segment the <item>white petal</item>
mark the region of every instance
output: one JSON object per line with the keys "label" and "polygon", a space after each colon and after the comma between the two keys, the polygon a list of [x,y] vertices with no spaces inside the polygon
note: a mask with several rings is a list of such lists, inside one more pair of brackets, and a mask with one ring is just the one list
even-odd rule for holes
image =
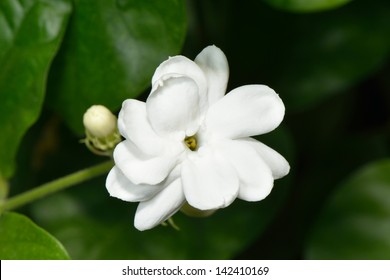
{"label": "white petal", "polygon": [[150,94],[146,102],[146,109],[149,120],[154,130],[160,135],[170,135],[174,134],[183,135],[183,140],[185,135],[193,135],[198,130],[199,124],[199,102],[198,87],[193,79],[181,76],[179,77],[172,77],[165,80],[163,76],[158,82],[159,83]]}
{"label": "white petal", "polygon": [[178,155],[174,153],[168,155],[154,156],[147,155],[143,153],[129,140],[125,140],[116,146],[113,156],[116,164],[126,177],[135,184],[148,184],[155,185],[163,181],[167,176],[176,164]]}
{"label": "white petal", "polygon": [[207,80],[208,86],[208,101],[209,105],[213,104],[220,99],[225,95],[228,81],[229,73],[229,68],[227,59],[225,55],[222,50],[215,46],[208,46],[194,59],[195,63],[198,64],[205,74]]}
{"label": "white petal", "polygon": [[124,115],[124,111],[122,109],[119,113],[118,118],[117,125],[118,123],[118,129],[120,133],[123,137],[127,139],[128,138],[127,133],[126,126],[124,122],[123,115]]}
{"label": "white petal", "polygon": [[109,173],[106,180],[106,187],[110,195],[125,201],[134,202],[148,200],[164,188],[161,184],[155,185],[150,185],[142,184],[138,185],[134,184],[125,177],[118,167],[114,166]]}
{"label": "white petal", "polygon": [[273,185],[273,177],[270,169],[252,147],[248,143],[231,140],[226,141],[221,141],[216,148],[230,163],[236,170],[240,183],[240,187],[238,195],[238,198],[248,201],[259,201],[265,198],[271,192]]}
{"label": "white petal", "polygon": [[236,141],[241,141],[250,144],[256,151],[260,155],[264,162],[268,165],[272,172],[274,179],[278,179],[283,177],[288,174],[290,170],[290,166],[286,159],[276,151],[264,144],[252,138],[243,138]]}
{"label": "white petal", "polygon": [[185,201],[184,195],[180,177],[172,182],[158,194],[149,200],[139,203],[135,216],[134,222],[134,226],[139,230],[143,231],[144,230],[150,229],[160,224],[169,218],[177,212],[181,208]]}
{"label": "white petal", "polygon": [[206,154],[199,156],[196,155],[183,162],[182,169],[181,171],[184,191],[186,199],[191,206],[200,210],[209,210],[227,207],[227,206],[231,204],[237,196],[239,185],[238,179],[235,171],[229,163],[216,155],[207,152]]}
{"label": "white petal", "polygon": [[223,138],[233,139],[262,134],[269,132],[276,128],[281,122],[284,116],[285,108],[283,102],[275,92],[269,87],[262,85],[247,85],[235,89],[226,95],[216,103],[210,107],[206,117],[206,130]]}
{"label": "white petal", "polygon": [[199,66],[193,61],[183,56],[177,56],[171,57],[159,65],[154,74],[152,78],[152,86],[154,87],[156,83],[164,76],[170,76],[179,75],[186,76],[190,78],[195,81],[199,90],[200,99],[200,104],[203,108],[207,101],[207,81],[205,76],[203,72]]}
{"label": "white petal", "polygon": [[164,149],[164,139],[157,135],[152,128],[147,118],[146,111],[146,104],[140,101],[132,99],[128,99],[123,102],[121,110],[118,117],[118,126],[119,130],[124,137],[131,140],[141,151],[147,154],[152,155],[156,155],[160,154]]}

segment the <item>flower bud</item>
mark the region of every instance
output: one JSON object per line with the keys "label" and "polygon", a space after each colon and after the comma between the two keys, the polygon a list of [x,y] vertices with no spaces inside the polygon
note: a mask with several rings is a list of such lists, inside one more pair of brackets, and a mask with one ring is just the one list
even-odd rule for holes
{"label": "flower bud", "polygon": [[105,107],[101,105],[93,105],[86,111],[83,117],[83,122],[85,127],[86,133],[86,139],[83,140],[89,150],[96,154],[101,155],[111,156],[113,150],[117,144],[121,141],[121,137],[118,130],[117,125],[117,120],[116,116],[112,114],[110,110]]}
{"label": "flower bud", "polygon": [[105,107],[101,105],[93,105],[86,111],[83,117],[83,122],[86,129],[89,133],[92,136],[100,138],[103,138],[108,136],[115,132],[117,125],[117,118]]}

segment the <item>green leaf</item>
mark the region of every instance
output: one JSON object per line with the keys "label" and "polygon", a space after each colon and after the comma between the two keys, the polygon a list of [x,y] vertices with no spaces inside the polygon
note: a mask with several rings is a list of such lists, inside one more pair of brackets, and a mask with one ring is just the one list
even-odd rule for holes
{"label": "green leaf", "polygon": [[24,259],[22,260],[31,259],[69,259],[69,256],[63,247],[57,240],[44,230],[33,223],[31,220],[24,216],[16,213],[6,212],[0,218],[0,259]]}
{"label": "green leaf", "polygon": [[[233,6],[226,24],[226,31],[235,35],[227,37],[227,53],[233,79],[238,76],[240,83],[263,83],[269,85],[279,93],[285,104],[288,113],[306,110],[315,107],[329,98],[346,93],[351,87],[375,74],[386,64],[390,48],[390,3],[386,0],[367,1],[362,0],[352,2],[344,7],[326,12],[313,14],[291,14],[272,9],[261,3],[243,6],[238,4]],[[210,15],[209,24],[217,19],[217,10]],[[237,18],[237,10],[246,17]],[[217,32],[211,36],[219,36]]]}
{"label": "green leaf", "polygon": [[186,31],[185,0],[158,0],[146,1],[124,0],[100,0],[94,1],[93,5],[87,1],[75,0],[75,12],[71,19],[69,29],[66,35],[62,49],[53,69],[50,74],[50,84],[49,91],[50,103],[76,132],[83,134],[82,117],[87,108],[94,104],[102,104],[113,110],[117,110],[125,99],[137,97],[150,83],[154,69],[170,55],[174,55],[180,50]]}
{"label": "green leaf", "polygon": [[381,161],[375,162],[358,171],[348,180],[340,186],[325,206],[323,213],[319,217],[310,237],[306,252],[306,257],[310,259],[390,259],[390,160],[386,159]]}
{"label": "green leaf", "polygon": [[1,125],[0,150],[0,177],[8,178],[12,175],[14,167],[14,158],[20,142],[27,129],[35,122],[39,115],[44,98],[48,70],[51,62],[57,51],[60,44],[71,8],[69,1],[63,0],[50,1],[38,0],[26,0],[22,1],[2,0],[0,4],[0,121]]}
{"label": "green leaf", "polygon": [[330,9],[336,8],[345,4],[352,0],[262,0],[273,6],[285,10],[295,12],[312,12]]}
{"label": "green leaf", "polygon": [[[390,33],[390,3],[381,1],[375,2],[357,2],[342,9],[319,15],[313,15],[309,18],[300,17],[294,26],[299,35],[295,38],[290,46],[291,50],[287,52],[287,56],[282,58],[285,62],[279,71],[278,83],[280,87],[280,92],[287,92],[286,101],[291,108],[299,110],[313,106],[332,96],[343,93],[350,87],[376,71],[385,64],[390,48],[390,37],[386,35]],[[370,17],[366,17],[367,10],[370,10]],[[310,22],[310,26],[304,27],[305,22]]]}

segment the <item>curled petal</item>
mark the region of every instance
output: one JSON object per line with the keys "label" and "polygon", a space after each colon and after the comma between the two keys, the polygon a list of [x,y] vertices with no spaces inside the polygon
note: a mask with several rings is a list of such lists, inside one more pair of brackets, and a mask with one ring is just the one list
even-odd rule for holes
{"label": "curled petal", "polygon": [[158,82],[159,84],[154,89],[149,96],[146,102],[146,109],[149,120],[154,130],[161,135],[169,135],[176,134],[181,135],[184,140],[184,135],[193,135],[197,130],[199,126],[199,97],[197,84],[190,78],[181,76],[179,77],[171,77],[166,80],[162,77]]}
{"label": "curled petal", "polygon": [[203,109],[207,103],[207,81],[205,76],[201,68],[193,61],[183,56],[177,56],[171,57],[159,65],[154,74],[152,78],[152,86],[154,87],[163,76],[167,77],[171,77],[179,75],[188,77],[192,79],[196,84],[199,90],[200,100],[200,105]]}
{"label": "curled petal", "polygon": [[281,122],[284,116],[285,108],[283,103],[275,91],[268,87],[263,85],[247,85],[235,89],[226,95],[216,103],[210,107],[206,117],[206,129],[216,135],[223,138],[234,139],[262,134],[269,132],[276,128]]}
{"label": "curled petal", "polygon": [[139,230],[143,231],[144,230],[150,229],[160,224],[169,218],[177,212],[181,208],[185,201],[184,195],[180,177],[172,182],[159,193],[152,198],[146,201],[140,202],[137,209],[135,216],[134,222],[134,226]]}
{"label": "curled petal", "polygon": [[106,187],[110,195],[125,201],[134,202],[148,200],[156,194],[163,189],[162,184],[154,185],[149,185],[143,184],[137,185],[128,180],[126,176],[121,172],[119,168],[113,167],[109,173],[106,180]]}
{"label": "curled petal", "polygon": [[143,153],[129,140],[125,140],[117,145],[113,154],[116,165],[130,181],[136,184],[148,184],[155,185],[163,181],[171,171],[176,164],[179,150],[173,153],[168,155],[154,156],[150,156]]}
{"label": "curled petal", "polygon": [[272,173],[274,179],[278,179],[283,177],[288,174],[290,170],[290,166],[286,159],[276,151],[264,144],[252,138],[245,138],[237,140],[248,144],[255,149],[258,154],[269,167],[271,169]]}
{"label": "curled petal", "polygon": [[229,140],[231,141],[221,141],[216,148],[230,163],[236,171],[240,182],[240,187],[238,195],[238,198],[248,201],[259,201],[265,198],[271,192],[273,185],[273,177],[270,169],[252,147],[248,144],[244,142],[235,141]]}
{"label": "curled petal", "polygon": [[232,203],[237,196],[239,187],[238,179],[235,171],[230,164],[220,157],[211,153],[207,153],[200,156],[195,155],[183,163],[181,172],[184,191],[186,199],[191,206],[200,210],[211,210],[226,207]]}
{"label": "curled petal", "polygon": [[202,69],[205,74],[207,80],[208,88],[208,101],[209,105],[213,104],[220,99],[225,95],[228,81],[229,73],[229,68],[227,59],[225,55],[222,50],[217,47],[213,45],[205,48],[194,60],[197,65]]}
{"label": "curled petal", "polygon": [[143,152],[150,155],[156,155],[160,154],[164,149],[164,140],[159,136],[155,133],[149,122],[147,118],[146,109],[146,104],[140,101],[132,99],[128,99],[123,102],[121,111],[120,111],[118,119],[118,127],[121,134],[126,138],[130,140]]}

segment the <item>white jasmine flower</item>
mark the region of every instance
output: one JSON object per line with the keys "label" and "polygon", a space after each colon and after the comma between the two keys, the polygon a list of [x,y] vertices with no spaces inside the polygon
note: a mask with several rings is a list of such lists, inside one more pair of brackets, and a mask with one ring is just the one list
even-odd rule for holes
{"label": "white jasmine flower", "polygon": [[152,228],[168,219],[184,205],[209,213],[217,209],[227,207],[237,198],[249,201],[260,201],[269,194],[273,186],[273,181],[286,175],[289,171],[289,164],[278,152],[249,137],[273,131],[281,122],[285,111],[283,102],[272,89],[264,85],[248,85],[237,88],[225,95],[229,72],[227,60],[223,52],[215,46],[208,46],[192,61],[183,56],[172,57],[162,63],[156,70],[152,79],[152,90],[146,102],[129,99],[124,101],[118,120],[118,128],[125,140],[117,145],[114,151],[115,165],[107,177],[106,186],[110,195],[126,201],[139,202],[134,223],[137,229],[144,230]]}

